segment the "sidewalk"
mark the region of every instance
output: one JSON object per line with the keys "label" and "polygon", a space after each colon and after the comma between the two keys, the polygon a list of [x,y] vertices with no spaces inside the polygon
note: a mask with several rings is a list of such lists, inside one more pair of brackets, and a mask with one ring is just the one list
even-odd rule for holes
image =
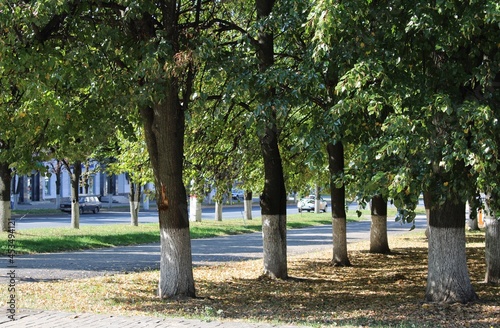
{"label": "sidewalk", "polygon": [[148,328],[152,327],[159,328],[291,328],[299,326],[283,325],[275,325],[260,323],[251,323],[236,321],[229,321],[225,322],[217,321],[205,321],[193,319],[132,316],[131,317],[83,313],[71,313],[51,311],[26,310],[22,309],[20,314],[16,316],[17,320],[12,321],[5,317],[0,320],[0,326],[5,327],[13,327],[17,328],[28,327],[55,328],[70,328],[77,327],[100,328],[104,327],[111,328]]}

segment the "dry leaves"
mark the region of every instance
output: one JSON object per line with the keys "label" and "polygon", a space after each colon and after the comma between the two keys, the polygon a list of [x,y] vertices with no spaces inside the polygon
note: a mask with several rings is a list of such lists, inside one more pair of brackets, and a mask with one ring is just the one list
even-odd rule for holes
{"label": "dry leaves", "polygon": [[198,299],[159,301],[155,296],[159,272],[146,272],[53,283],[38,283],[20,284],[18,297],[21,307],[58,310],[126,314],[181,316],[194,316],[208,319],[233,320],[259,320],[324,327],[330,326],[383,327],[500,327],[500,288],[483,284],[484,270],[484,240],[482,235],[469,235],[468,252],[469,268],[472,282],[482,301],[472,304],[462,305],[458,304],[444,305],[422,303],[426,286],[427,244],[423,234],[413,233],[404,236],[390,237],[389,242],[393,252],[388,255],[369,254],[367,241],[349,245],[352,267],[342,268],[332,266],[330,260],[332,255],[329,251],[291,258],[289,262],[289,273],[292,278],[286,281],[271,280],[261,277],[262,264],[260,260],[234,263],[209,267],[196,267],[194,270]]}

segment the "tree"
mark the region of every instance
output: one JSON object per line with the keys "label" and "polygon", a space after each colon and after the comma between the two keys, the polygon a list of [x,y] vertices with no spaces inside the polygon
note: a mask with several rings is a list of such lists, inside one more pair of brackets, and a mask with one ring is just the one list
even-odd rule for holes
{"label": "tree", "polygon": [[39,51],[31,54],[29,50],[29,40],[25,39],[22,32],[24,22],[30,19],[22,16],[17,3],[0,5],[0,123],[4,127],[0,133],[0,230],[7,231],[7,221],[11,218],[10,207],[10,196],[11,172],[14,168],[18,174],[24,174],[35,170],[44,169],[38,166],[42,158],[42,151],[46,139],[47,129],[51,123],[52,112],[45,108],[50,108],[56,102],[50,89],[52,85],[45,74],[39,72],[50,67],[50,60]]}
{"label": "tree", "polygon": [[[322,35],[330,42],[340,40],[357,43],[359,56],[348,56],[354,63],[341,75],[337,89],[340,100],[336,106],[343,113],[355,112],[366,113],[380,125],[380,138],[370,143],[361,143],[361,148],[371,150],[364,156],[377,166],[370,180],[379,179],[379,190],[388,187],[388,194],[402,214],[403,221],[411,221],[414,216],[413,210],[421,191],[429,194],[430,229],[429,244],[429,270],[426,300],[438,302],[468,302],[477,298],[469,279],[465,260],[464,203],[476,193],[478,171],[473,169],[478,155],[476,143],[483,139],[483,133],[476,133],[475,123],[484,121],[482,106],[488,107],[499,98],[492,83],[499,70],[495,68],[497,49],[491,45],[498,44],[498,28],[495,13],[496,7],[490,0],[473,3],[429,3],[422,1],[400,3],[395,1],[389,6],[373,2],[354,1],[337,5],[338,13],[330,8],[328,19],[322,26],[330,27]],[[343,18],[351,12],[357,13],[353,20],[366,28],[355,30],[358,35],[348,35],[352,29],[345,28]],[[363,122],[345,121],[351,131],[362,131]],[[354,165],[363,168],[364,161]]]}
{"label": "tree", "polygon": [[[333,239],[333,264],[337,266],[351,266],[347,251],[346,224],[345,199],[345,185],[342,180],[342,176],[344,172],[344,149],[341,141],[338,141],[334,144],[330,142],[327,146],[329,157],[329,164],[331,177],[332,217]],[[340,183],[336,181],[336,177],[340,176]]]}
{"label": "tree", "polygon": [[63,163],[61,160],[55,159],[56,160],[49,161],[47,165],[47,170],[50,174],[54,174],[56,178],[55,182],[56,190],[56,195],[55,208],[59,210],[61,199],[61,180],[63,169]]}
{"label": "tree", "polygon": [[114,160],[109,163],[106,167],[106,171],[112,174],[118,174],[125,173],[130,186],[129,199],[131,221],[131,225],[138,226],[138,216],[140,205],[141,191],[142,187],[153,180],[153,176],[149,157],[147,150],[142,128],[136,124],[132,123],[134,133],[130,137],[126,131],[117,131],[115,137],[117,138],[110,142],[115,144],[117,149],[110,147],[103,148],[100,157],[108,157],[113,156]]}
{"label": "tree", "polygon": [[[91,116],[86,122],[102,123],[90,114],[105,113],[113,117],[116,123],[121,122],[120,115],[112,110],[140,108],[140,112],[157,188],[161,242],[161,251],[159,293],[160,297],[191,297],[195,295],[191,258],[189,229],[185,191],[182,179],[183,146],[185,115],[189,105],[195,68],[192,50],[196,48],[193,36],[199,37],[203,27],[211,27],[200,17],[208,11],[202,11],[201,2],[182,2],[165,0],[158,2],[130,2],[125,5],[117,2],[96,3],[92,1],[67,2],[63,7],[47,2],[36,6],[26,5],[20,8],[21,12],[35,21],[23,27],[37,39],[36,46],[43,44],[43,49],[50,53],[59,51],[63,57],[59,63],[62,70],[51,70],[56,73],[66,73],[63,77],[76,84],[65,83],[66,90],[91,95],[99,94],[100,98],[84,97],[93,101],[79,106],[80,112]],[[73,79],[76,75],[93,78],[90,84],[88,79]],[[65,102],[70,110],[79,102]],[[80,139],[70,133],[70,137],[76,145]],[[95,131],[80,126],[77,131]],[[209,9],[216,4],[205,4]],[[111,133],[118,129],[106,129]],[[32,15],[36,8],[38,15]]]}

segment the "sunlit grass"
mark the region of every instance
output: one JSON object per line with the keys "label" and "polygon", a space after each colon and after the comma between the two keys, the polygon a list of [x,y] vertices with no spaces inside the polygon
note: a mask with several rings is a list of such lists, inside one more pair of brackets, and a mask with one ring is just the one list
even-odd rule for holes
{"label": "sunlit grass", "polygon": [[[17,230],[15,236],[15,250],[17,254],[55,252],[119,246],[159,242],[159,229],[156,223],[141,224],[137,227],[125,224],[97,225],[93,226],[89,225],[82,226],[78,229],[62,227],[52,228],[40,228],[21,230]],[[262,230],[260,217],[252,220],[230,219],[221,221],[207,220],[200,222],[190,222],[190,229],[192,238],[205,238],[228,235],[257,232]],[[293,228],[323,224],[327,224],[331,221],[328,213],[315,214],[311,213],[305,213],[301,215],[290,215],[287,219],[289,228]],[[0,234],[0,254],[7,254],[8,234],[4,232]]]}
{"label": "sunlit grass", "polygon": [[[77,229],[63,227],[51,228],[41,228],[21,230],[16,231],[15,249],[17,254],[57,252],[99,248],[160,242],[158,223],[141,224],[137,227],[125,224],[94,225],[96,226],[85,225]],[[235,219],[224,219],[223,221],[207,220],[200,222],[190,222],[190,230],[192,239],[258,232],[262,231],[261,219],[258,217],[251,220]],[[289,229],[326,224],[331,224],[331,212],[323,213],[312,213],[305,212],[287,216],[287,225]],[[362,210],[360,216],[354,211],[347,211],[347,222],[370,219],[369,210]],[[7,233],[0,233],[0,254],[4,255],[8,252]],[[389,209],[388,220],[392,220],[396,213],[396,209]]]}

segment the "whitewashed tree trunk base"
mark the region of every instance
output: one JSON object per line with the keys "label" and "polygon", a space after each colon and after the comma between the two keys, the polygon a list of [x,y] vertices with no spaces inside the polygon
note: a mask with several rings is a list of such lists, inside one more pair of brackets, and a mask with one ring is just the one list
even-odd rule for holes
{"label": "whitewashed tree trunk base", "polygon": [[192,268],[192,258],[189,228],[177,229],[170,229],[160,228],[161,246],[160,271],[160,276],[158,288],[158,296],[163,299],[172,298],[195,297],[194,280]]}
{"label": "whitewashed tree trunk base", "polygon": [[485,282],[490,284],[499,285],[500,283],[500,222],[496,217],[491,219],[485,219],[486,237],[485,249],[486,271],[485,278]]}
{"label": "whitewashed tree trunk base", "polygon": [[262,215],[263,250],[264,266],[264,275],[273,278],[285,279],[288,277],[287,268],[286,228],[286,215]]}
{"label": "whitewashed tree trunk base", "polygon": [[379,253],[383,254],[391,252],[388,245],[387,226],[387,216],[371,215],[370,243],[370,253]]}
{"label": "whitewashed tree trunk base", "polygon": [[138,220],[139,212],[140,202],[136,201],[129,201],[130,205],[131,221],[131,225],[134,226],[138,226]]}
{"label": "whitewashed tree trunk base", "polygon": [[335,266],[350,266],[350,261],[348,257],[347,247],[346,226],[346,218],[333,218],[332,224],[333,240],[333,256],[332,261]]}
{"label": "whitewashed tree trunk base", "polygon": [[427,280],[426,301],[430,302],[445,303],[466,303],[477,300],[477,296],[471,284],[467,269],[465,246],[465,230],[463,228],[451,228],[435,227],[431,226],[429,230],[428,278]]}
{"label": "whitewashed tree trunk base", "polygon": [[11,218],[11,214],[10,201],[0,201],[0,215],[1,219],[0,221],[1,227],[0,231],[7,231],[9,228],[9,222]]}
{"label": "whitewashed tree trunk base", "polygon": [[189,216],[189,221],[194,222],[201,222],[202,220],[202,211],[201,213],[202,208],[201,204],[198,200],[198,196],[190,196],[189,207],[190,205]]}
{"label": "whitewashed tree trunk base", "polygon": [[79,229],[80,213],[79,203],[78,200],[76,202],[72,202],[71,205],[71,228],[78,229]]}
{"label": "whitewashed tree trunk base", "polygon": [[222,212],[223,206],[222,202],[218,201],[215,204],[215,220],[220,221],[222,221]]}
{"label": "whitewashed tree trunk base", "polygon": [[252,200],[244,200],[244,219],[247,220],[252,220]]}

